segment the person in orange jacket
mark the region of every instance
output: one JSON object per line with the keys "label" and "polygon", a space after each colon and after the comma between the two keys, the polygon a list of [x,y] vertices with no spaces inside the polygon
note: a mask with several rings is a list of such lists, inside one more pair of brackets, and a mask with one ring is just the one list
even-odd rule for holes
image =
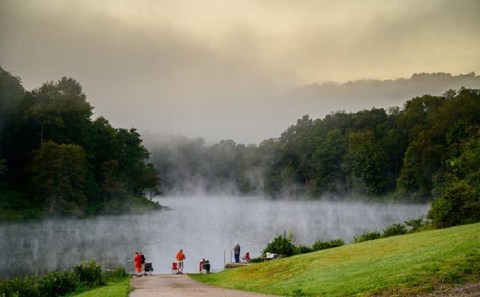
{"label": "person in orange jacket", "polygon": [[136,252],[134,258],[135,267],[135,271],[138,277],[139,276],[140,276],[141,271],[142,267],[141,261],[141,257],[139,253],[140,252]]}
{"label": "person in orange jacket", "polygon": [[183,272],[183,268],[184,264],[183,263],[186,257],[185,256],[182,249],[181,249],[177,252],[176,257],[176,258],[178,266],[178,274],[182,274]]}

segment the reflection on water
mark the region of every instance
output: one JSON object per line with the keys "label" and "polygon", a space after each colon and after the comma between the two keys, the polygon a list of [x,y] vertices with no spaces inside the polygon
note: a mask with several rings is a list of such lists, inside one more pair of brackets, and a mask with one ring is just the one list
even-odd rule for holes
{"label": "reflection on water", "polygon": [[142,251],[149,262],[153,263],[154,273],[169,273],[177,251],[182,248],[186,254],[185,272],[198,272],[198,262],[203,258],[209,259],[214,271],[222,269],[225,261],[230,261],[232,248],[235,242],[239,242],[242,248],[242,255],[249,250],[252,257],[258,257],[266,244],[279,234],[292,232],[298,244],[310,245],[317,240],[342,239],[346,242],[352,242],[354,236],[363,232],[376,230],[381,231],[390,224],[403,222],[426,214],[428,210],[428,205],[410,204],[386,204],[382,203],[268,200],[255,197],[220,197],[163,197],[158,199],[160,204],[170,206],[173,210],[154,212],[150,214],[101,217],[79,220],[75,219],[47,220],[39,222],[17,223],[5,223],[0,226],[0,249],[2,253],[0,260],[0,279],[54,270],[64,270],[82,262],[93,258],[107,266],[125,265],[129,271],[133,271],[133,256],[136,250]]}

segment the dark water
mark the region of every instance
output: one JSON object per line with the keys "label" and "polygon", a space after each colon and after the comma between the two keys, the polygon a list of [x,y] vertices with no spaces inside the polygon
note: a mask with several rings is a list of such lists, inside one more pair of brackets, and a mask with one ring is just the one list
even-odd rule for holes
{"label": "dark water", "polygon": [[107,266],[124,265],[129,271],[133,270],[133,256],[136,251],[142,251],[149,262],[153,263],[154,273],[169,273],[177,251],[182,248],[186,255],[185,272],[198,272],[198,262],[203,258],[209,259],[213,270],[222,270],[225,261],[230,261],[232,249],[236,241],[242,246],[242,254],[249,251],[252,257],[258,257],[266,244],[279,234],[293,233],[298,244],[310,245],[317,240],[343,239],[347,243],[352,242],[354,236],[367,231],[382,230],[394,223],[400,223],[426,214],[429,206],[424,204],[397,204],[349,202],[301,201],[275,201],[253,197],[216,196],[218,197],[167,197],[158,199],[161,204],[170,206],[173,210],[154,212],[149,214],[100,217],[88,219],[68,219],[21,223],[5,223],[0,226],[0,279],[55,270],[64,270],[87,260],[94,259]]}

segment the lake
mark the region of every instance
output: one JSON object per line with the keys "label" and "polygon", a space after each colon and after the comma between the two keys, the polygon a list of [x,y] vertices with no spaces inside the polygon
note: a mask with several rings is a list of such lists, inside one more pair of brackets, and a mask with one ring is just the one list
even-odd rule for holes
{"label": "lake", "polygon": [[259,257],[266,244],[279,234],[293,234],[297,244],[310,245],[319,240],[343,239],[347,243],[351,243],[355,235],[369,231],[381,231],[391,224],[399,223],[426,215],[430,205],[422,204],[323,201],[303,200],[273,200],[256,197],[242,197],[224,196],[204,197],[179,197],[161,197],[156,199],[162,205],[169,206],[172,210],[164,210],[141,215],[104,216],[86,219],[51,219],[31,222],[13,223],[1,223],[0,228],[0,248],[2,256],[0,260],[0,279],[55,270],[65,270],[86,260],[94,259],[108,267],[124,264],[128,271],[133,271],[133,256],[136,251],[141,251],[153,265],[154,273],[169,273],[177,251],[182,248],[186,255],[185,272],[198,272],[198,261],[204,258],[210,260],[213,272],[223,269],[225,261],[231,261],[233,245],[238,241],[242,249],[241,255],[248,251],[252,257]]}

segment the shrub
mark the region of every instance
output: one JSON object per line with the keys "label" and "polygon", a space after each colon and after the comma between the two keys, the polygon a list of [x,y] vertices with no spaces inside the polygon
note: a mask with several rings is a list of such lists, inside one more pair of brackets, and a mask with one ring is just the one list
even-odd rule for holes
{"label": "shrub", "polygon": [[18,279],[11,280],[7,281],[1,283],[0,288],[0,292],[1,296],[10,297],[18,296],[39,297],[41,296],[37,286],[36,277],[29,277],[22,280]]}
{"label": "shrub", "polygon": [[339,239],[335,240],[327,241],[316,241],[312,246],[312,250],[315,251],[332,248],[341,246],[345,244],[343,240]]}
{"label": "shrub", "polygon": [[[86,288],[105,284],[102,274],[101,266],[93,260],[74,267],[73,271],[58,272],[58,271],[48,273],[42,276],[33,276],[22,279],[17,279],[0,282],[0,297],[17,297],[21,296],[28,297],[42,297],[46,296],[51,297],[64,296],[69,293],[77,290],[82,286]],[[128,275],[123,267],[118,267],[105,274],[108,279],[113,280],[128,277]]]}
{"label": "shrub", "polygon": [[363,242],[366,241],[373,240],[381,238],[381,234],[377,231],[372,231],[374,232],[368,232],[358,235],[354,237],[354,242],[357,243]]}
{"label": "shrub", "polygon": [[388,237],[393,236],[406,234],[408,231],[407,227],[405,225],[401,224],[392,224],[386,229],[385,229],[383,233],[383,237]]}
{"label": "shrub", "polygon": [[294,244],[293,243],[293,239],[282,235],[277,235],[272,242],[269,242],[262,252],[264,255],[268,252],[277,254],[285,256],[289,256],[293,255],[296,248]]}
{"label": "shrub", "polygon": [[433,225],[438,228],[444,228],[464,224],[479,222],[480,220],[480,198],[476,189],[463,180],[450,185],[442,196],[433,202],[430,210],[428,216],[432,221]]}
{"label": "shrub", "polygon": [[77,276],[80,282],[89,286],[95,287],[96,286],[102,285],[105,283],[102,277],[102,270],[100,265],[95,262],[95,260],[90,260],[92,261],[85,262],[80,265],[78,265],[73,268],[74,272]]}
{"label": "shrub", "polygon": [[38,285],[39,291],[41,296],[50,296],[54,297],[58,296],[62,296],[76,289],[78,285],[78,278],[74,273],[69,271],[61,272],[51,272],[42,277],[38,281]]}
{"label": "shrub", "polygon": [[428,226],[428,222],[423,215],[421,217],[407,221],[405,221],[405,224],[409,230],[409,232],[415,232],[425,230]]}
{"label": "shrub", "polygon": [[117,266],[111,270],[104,273],[104,280],[107,281],[113,281],[120,280],[129,276],[129,274],[128,274],[123,266]]}
{"label": "shrub", "polygon": [[304,245],[300,245],[295,248],[295,252],[293,253],[298,254],[303,254],[312,252],[312,248]]}

